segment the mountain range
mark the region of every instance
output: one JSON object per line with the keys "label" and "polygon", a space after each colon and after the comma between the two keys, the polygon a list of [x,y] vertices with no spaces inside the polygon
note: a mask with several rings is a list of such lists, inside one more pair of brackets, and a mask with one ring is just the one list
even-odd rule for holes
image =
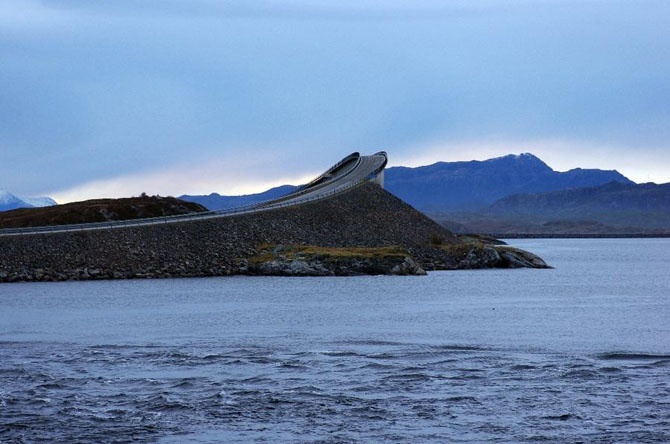
{"label": "mountain range", "polygon": [[[447,211],[470,211],[483,209],[499,199],[519,193],[534,193],[601,185],[612,181],[629,184],[635,184],[617,171],[593,169],[575,169],[565,172],[556,172],[534,155],[526,153],[519,155],[509,155],[483,161],[453,162],[439,162],[431,165],[412,168],[406,167],[390,167],[385,170],[385,189],[425,213],[439,213]],[[296,189],[296,186],[285,185],[260,193],[241,196],[224,196],[214,193],[204,196],[182,195],[181,199],[196,202],[212,210],[231,208],[255,203],[280,196]]]}
{"label": "mountain range", "polygon": [[0,189],[0,211],[5,211],[20,208],[47,207],[48,206],[57,205],[56,201],[48,197],[41,197],[33,198],[19,197],[9,192]]}
{"label": "mountain range", "polygon": [[[390,167],[385,170],[385,188],[408,203],[456,232],[479,232],[499,234],[517,234],[521,233],[569,235],[576,234],[670,234],[670,185],[636,184],[618,172],[610,170],[576,168],[565,172],[557,172],[533,154],[510,155],[482,161],[442,162],[420,167]],[[261,193],[242,196],[222,196],[214,193],[207,196],[181,196],[180,198],[201,204],[213,210],[245,205],[280,196],[294,190],[295,186],[285,185]]]}
{"label": "mountain range", "polygon": [[501,237],[508,235],[560,236],[585,235],[670,235],[670,184],[637,184],[616,171],[578,168],[564,172],[556,172],[533,154],[510,155],[484,161],[441,163],[419,168],[390,168],[385,187],[455,232],[486,233]]}
{"label": "mountain range", "polygon": [[575,188],[601,185],[613,181],[631,184],[634,183],[616,171],[610,171],[595,169],[573,169],[566,172],[555,171],[534,155],[526,153],[519,155],[512,155],[481,161],[453,162],[440,162],[427,166],[413,168],[403,167],[388,168],[385,172],[385,188],[392,193],[426,213],[438,213],[448,211],[472,211],[482,209],[502,198],[519,193],[536,193]]}
{"label": "mountain range", "polygon": [[[482,161],[442,162],[420,167],[390,167],[385,170],[385,188],[392,193],[453,231],[465,233],[487,233],[501,236],[522,234],[537,235],[670,235],[670,184],[637,184],[616,171],[578,168],[563,172],[555,171],[536,156],[526,153],[518,155],[510,155]],[[211,210],[239,207],[279,197],[295,190],[297,185],[283,185],[261,193],[238,196],[227,196],[214,193],[207,195],[181,195],[180,199],[199,204]],[[20,198],[10,193],[0,191],[0,211],[17,208],[56,205],[51,198]]]}

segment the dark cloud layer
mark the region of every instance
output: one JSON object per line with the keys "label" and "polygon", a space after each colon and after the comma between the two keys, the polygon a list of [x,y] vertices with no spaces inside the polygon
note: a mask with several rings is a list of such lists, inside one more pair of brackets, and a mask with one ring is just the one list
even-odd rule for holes
{"label": "dark cloud layer", "polygon": [[657,166],[670,138],[670,47],[670,4],[660,1],[429,2],[300,2],[140,1],[88,2],[74,0],[54,2],[4,2],[0,14],[0,149],[0,186],[25,195],[75,188],[84,183],[218,163],[222,164],[220,187],[228,186],[225,175],[242,167],[234,159],[270,156],[278,173],[271,180],[314,171],[352,150],[373,151],[384,148],[403,160],[430,151],[448,161],[458,147],[491,144],[512,150],[516,144],[549,141],[556,159],[561,159],[560,147],[572,147],[563,158],[580,153],[604,157],[602,167],[612,167],[619,158],[623,173],[633,150],[641,168]]}

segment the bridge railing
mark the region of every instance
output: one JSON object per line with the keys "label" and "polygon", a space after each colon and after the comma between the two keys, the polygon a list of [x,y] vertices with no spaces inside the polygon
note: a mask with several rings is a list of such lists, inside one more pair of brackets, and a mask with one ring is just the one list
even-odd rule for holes
{"label": "bridge railing", "polygon": [[[291,200],[303,195],[309,194],[326,187],[339,180],[343,179],[361,165],[361,158],[358,152],[354,152],[330,168],[324,173],[315,179],[291,193],[280,197],[248,205],[248,208],[270,204],[274,204],[275,202]],[[339,170],[347,163],[351,162],[354,161],[354,165],[344,172],[339,174],[336,176],[332,176],[332,173]],[[322,181],[328,177],[330,178],[326,181]]]}

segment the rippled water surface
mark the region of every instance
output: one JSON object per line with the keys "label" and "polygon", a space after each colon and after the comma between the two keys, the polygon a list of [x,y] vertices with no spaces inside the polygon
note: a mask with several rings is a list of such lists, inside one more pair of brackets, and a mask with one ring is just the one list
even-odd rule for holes
{"label": "rippled water surface", "polygon": [[556,269],[436,272],[424,277],[296,278],[225,278],[0,285],[0,443],[42,442],[334,442],[670,442],[670,240],[643,239],[589,240],[514,240],[510,242],[542,255]]}

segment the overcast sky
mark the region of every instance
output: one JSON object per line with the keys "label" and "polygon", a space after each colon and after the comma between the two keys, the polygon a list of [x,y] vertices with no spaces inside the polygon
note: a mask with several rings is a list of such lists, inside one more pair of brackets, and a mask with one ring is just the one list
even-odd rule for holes
{"label": "overcast sky", "polygon": [[392,165],[416,166],[440,161],[473,160],[531,151],[559,172],[575,167],[615,169],[637,182],[670,183],[670,1],[480,0],[334,0],[330,1],[284,0],[109,0],[0,0],[0,188],[25,196],[50,195],[60,202],[97,197],[115,197],[147,194],[238,194],[260,191],[283,183],[301,184],[351,152],[371,153],[386,149]]}

